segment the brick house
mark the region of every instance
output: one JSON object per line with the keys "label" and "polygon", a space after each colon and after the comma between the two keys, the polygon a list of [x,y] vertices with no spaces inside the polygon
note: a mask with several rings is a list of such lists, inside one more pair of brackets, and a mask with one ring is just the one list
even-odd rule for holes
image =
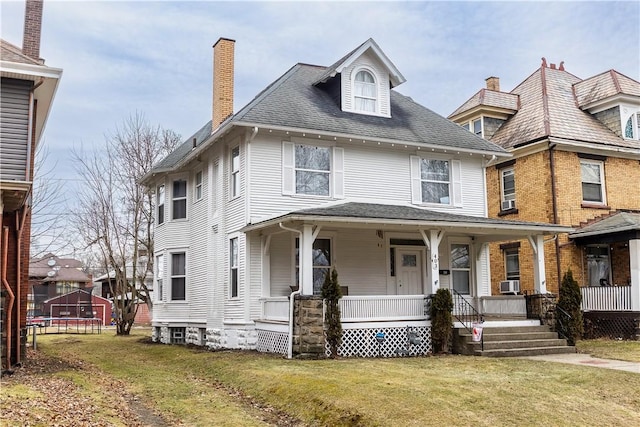
{"label": "brick house", "polygon": [[27,306],[30,235],[31,231],[31,198],[34,159],[36,148],[42,137],[45,125],[62,72],[61,69],[45,66],[39,51],[43,0],[27,0],[26,7],[23,45],[22,49],[4,40],[0,40],[0,73],[1,77],[0,100],[0,211],[2,218],[0,253],[0,269],[2,297],[2,327],[1,352],[3,369],[10,369],[13,365],[21,362],[24,354],[20,338],[25,330]]}
{"label": "brick house", "polygon": [[[512,153],[512,159],[497,158],[487,169],[488,213],[490,217],[548,222],[577,228],[574,232],[560,235],[545,244],[548,291],[556,293],[564,273],[571,268],[575,278],[583,288],[586,304],[591,291],[602,294],[594,297],[607,300],[611,310],[614,299],[620,301],[624,310],[640,312],[640,83],[612,69],[584,80],[566,71],[564,63],[548,65],[543,57],[542,65],[510,92],[500,91],[498,77],[486,78],[486,85],[448,117],[455,122]],[[491,280],[493,292],[498,292],[502,281],[517,280],[521,291],[533,291],[533,267],[530,261],[531,246],[521,240],[491,244]]]}

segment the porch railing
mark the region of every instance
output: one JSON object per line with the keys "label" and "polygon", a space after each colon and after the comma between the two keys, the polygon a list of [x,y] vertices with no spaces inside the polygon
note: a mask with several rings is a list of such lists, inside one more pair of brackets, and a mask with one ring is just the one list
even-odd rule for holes
{"label": "porch railing", "polygon": [[[429,297],[421,295],[412,295],[406,296],[388,295],[386,296],[345,296],[339,300],[342,322],[404,321],[411,320],[425,320],[429,318],[427,302]],[[262,320],[273,321],[289,321],[289,297],[270,297],[261,299],[262,311]]]}
{"label": "porch railing", "polygon": [[386,321],[424,320],[428,318],[427,305],[428,297],[421,295],[410,295],[406,296],[392,295],[384,296],[346,296],[340,299],[339,304],[341,312],[341,322]]}
{"label": "porch railing", "polygon": [[631,286],[601,286],[599,287],[581,287],[582,301],[582,311],[631,311]]}
{"label": "porch railing", "polygon": [[289,297],[275,297],[265,298],[261,300],[262,308],[262,320],[275,321],[283,321],[288,322],[289,316]]}

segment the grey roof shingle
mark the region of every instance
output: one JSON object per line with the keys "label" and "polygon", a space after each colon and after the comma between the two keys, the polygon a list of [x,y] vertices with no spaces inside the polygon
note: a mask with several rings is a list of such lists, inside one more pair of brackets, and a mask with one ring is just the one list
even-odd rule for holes
{"label": "grey roof shingle", "polygon": [[[314,85],[323,75],[328,68],[298,63],[265,89],[237,113],[225,121],[221,127],[228,123],[236,123],[240,125],[275,126],[347,135],[360,138],[394,140],[400,143],[413,143],[493,154],[505,154],[504,149],[465,130],[456,124],[413,101],[414,100],[391,89],[391,118],[366,115],[342,111],[340,105],[322,88]],[[150,173],[155,173],[165,171],[175,166],[188,155],[192,148],[192,140],[195,136],[199,145],[211,137],[211,124],[210,122],[156,165]]]}
{"label": "grey roof shingle", "polygon": [[640,84],[632,79],[614,70],[610,70],[600,74],[581,81],[574,85],[576,99],[580,107],[596,102],[600,101],[619,94],[623,94],[640,97]]}
{"label": "grey roof shingle", "polygon": [[436,225],[440,227],[448,225],[457,227],[464,226],[472,226],[477,229],[490,229],[492,234],[499,235],[499,230],[514,229],[535,230],[548,234],[561,233],[573,230],[571,227],[537,222],[510,220],[457,214],[437,211],[405,205],[389,205],[373,203],[346,202],[335,205],[309,208],[287,213],[277,217],[264,220],[249,225],[245,230],[256,229],[276,224],[282,221],[293,220],[309,220],[320,221],[319,217],[341,222],[346,218],[351,218],[355,221],[365,222],[369,224],[387,221],[400,221],[405,225],[413,223],[420,226],[431,225]]}
{"label": "grey roof shingle", "polygon": [[366,115],[342,111],[340,106],[326,91],[312,84],[326,71],[324,67],[297,64],[259,97],[245,107],[233,117],[232,121],[252,123],[263,125],[281,126],[351,135],[367,138],[377,138],[471,150],[503,153],[501,149],[494,144],[480,138],[441,116],[418,104],[408,97],[391,90],[391,118]]}
{"label": "grey roof shingle", "polygon": [[627,212],[621,211],[595,222],[590,223],[581,227],[569,234],[569,238],[576,238],[617,233],[634,230],[640,231],[640,213],[632,212]]}

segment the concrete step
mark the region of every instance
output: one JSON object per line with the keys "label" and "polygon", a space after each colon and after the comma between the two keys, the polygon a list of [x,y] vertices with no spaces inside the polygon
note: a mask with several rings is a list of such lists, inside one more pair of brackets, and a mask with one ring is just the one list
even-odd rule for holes
{"label": "concrete step", "polygon": [[[506,350],[515,349],[540,348],[547,347],[558,347],[567,345],[566,340],[557,338],[553,339],[540,339],[520,340],[498,341],[484,341],[484,350],[498,350],[502,349]],[[482,342],[473,342],[471,343],[467,343],[467,346],[471,346],[475,352],[482,348]]]}
{"label": "concrete step", "polygon": [[[557,338],[557,333],[547,330],[547,331],[503,333],[497,334],[490,330],[484,329],[483,334],[485,343],[491,341],[501,341],[520,340],[533,339],[531,340],[540,339],[552,339]],[[471,342],[473,335],[465,331],[459,333],[459,336],[467,340],[467,342]]]}
{"label": "concrete step", "polygon": [[540,347],[524,348],[500,349],[477,351],[473,354],[480,356],[489,357],[516,357],[540,355],[551,354],[559,354],[576,353],[576,348],[571,346],[556,346],[554,347]]}

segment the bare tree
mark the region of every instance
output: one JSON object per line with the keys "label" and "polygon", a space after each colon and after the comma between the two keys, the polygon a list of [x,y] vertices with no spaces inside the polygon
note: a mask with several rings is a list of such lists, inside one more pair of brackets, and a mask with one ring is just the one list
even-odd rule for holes
{"label": "bare tree", "polygon": [[177,146],[181,139],[174,132],[150,125],[142,114],[137,113],[124,120],[122,125],[106,138],[106,144],[103,152],[90,154],[74,151],[72,155],[79,166],[79,172],[86,183],[79,199],[78,229],[86,245],[97,252],[103,266],[112,276],[109,283],[114,300],[117,334],[128,335],[135,318],[139,300],[151,306],[150,290],[146,280],[153,275],[153,195],[147,192],[138,182],[152,168],[153,164]]}
{"label": "bare tree", "polygon": [[32,220],[30,257],[38,258],[53,250],[64,250],[68,244],[65,240],[68,223],[65,210],[66,198],[64,191],[63,181],[53,178],[53,173],[57,166],[57,163],[50,164],[48,161],[50,152],[46,144],[40,143],[36,150],[36,159],[34,167],[34,181],[31,200]]}

